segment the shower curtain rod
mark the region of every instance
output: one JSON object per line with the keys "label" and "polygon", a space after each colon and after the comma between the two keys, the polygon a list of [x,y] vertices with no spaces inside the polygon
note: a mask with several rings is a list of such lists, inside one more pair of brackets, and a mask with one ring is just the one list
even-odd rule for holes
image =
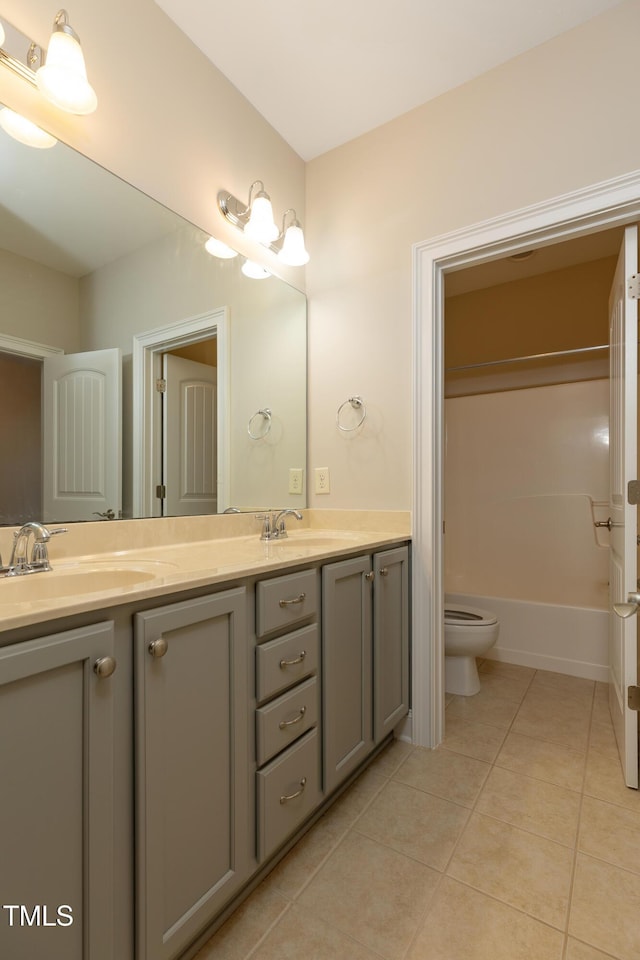
{"label": "shower curtain rod", "polygon": [[490,361],[452,367],[444,369],[446,373],[458,372],[505,364],[520,363],[562,357],[608,350],[610,345],[603,345],[572,349],[541,354]]}

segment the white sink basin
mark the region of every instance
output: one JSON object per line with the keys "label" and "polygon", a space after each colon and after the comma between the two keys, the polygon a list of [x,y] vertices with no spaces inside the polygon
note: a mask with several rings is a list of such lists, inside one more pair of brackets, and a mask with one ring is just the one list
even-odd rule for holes
{"label": "white sink basin", "polygon": [[74,596],[78,600],[85,594],[129,588],[157,578],[159,574],[159,570],[132,566],[114,567],[99,564],[85,568],[78,567],[26,575],[0,578],[0,603],[34,602]]}

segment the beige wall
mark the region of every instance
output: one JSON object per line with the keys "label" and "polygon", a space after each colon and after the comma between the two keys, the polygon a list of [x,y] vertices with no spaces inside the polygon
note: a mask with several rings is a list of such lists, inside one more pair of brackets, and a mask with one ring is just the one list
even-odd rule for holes
{"label": "beige wall", "polygon": [[[311,464],[331,467],[332,495],[313,500],[315,506],[407,508],[411,504],[412,376],[411,346],[412,244],[640,168],[640,129],[629,122],[637,84],[637,38],[640,34],[640,3],[633,0],[360,138],[309,163],[307,173],[308,247],[314,253],[307,270],[310,316]],[[347,394],[360,392],[373,412],[368,435],[346,441],[335,428],[334,408]]]}
{"label": "beige wall", "polygon": [[77,351],[81,345],[79,302],[79,285],[77,280],[34,261],[5,250],[0,250],[0,333],[11,336],[63,349],[67,352]]}

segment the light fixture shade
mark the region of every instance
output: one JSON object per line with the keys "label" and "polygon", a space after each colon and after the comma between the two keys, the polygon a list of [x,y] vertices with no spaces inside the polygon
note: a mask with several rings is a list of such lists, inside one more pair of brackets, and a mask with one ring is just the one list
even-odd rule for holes
{"label": "light fixture shade", "polygon": [[21,115],[5,107],[0,110],[0,125],[12,138],[25,145],[40,149],[45,149],[55,146],[57,142],[55,138]]}
{"label": "light fixture shade", "polygon": [[204,246],[206,251],[211,255],[221,259],[231,259],[237,257],[239,253],[223,242],[213,237],[209,237]]}
{"label": "light fixture shade", "polygon": [[305,247],[304,236],[303,231],[298,221],[294,221],[287,229],[285,233],[282,247],[278,253],[278,258],[282,263],[292,266],[300,266],[304,265],[309,261],[310,257]]}
{"label": "light fixture shade", "polygon": [[271,273],[259,264],[254,261],[246,259],[241,268],[241,272],[247,277],[251,279],[261,280],[270,277]]}
{"label": "light fixture shade", "polygon": [[69,113],[82,115],[94,112],[97,106],[97,96],[88,81],[83,53],[77,36],[67,23],[61,21],[61,14],[65,13],[61,10],[56,19],[46,55],[46,61],[36,72],[37,86],[46,98],[55,105]]}
{"label": "light fixture shade", "polygon": [[0,47],[2,47],[5,41],[5,31],[2,23],[0,21]]}
{"label": "light fixture shade", "polygon": [[250,217],[243,231],[252,239],[262,244],[267,245],[276,239],[279,234],[279,230],[274,220],[272,206],[270,198],[264,191],[260,191],[252,201],[250,211]]}

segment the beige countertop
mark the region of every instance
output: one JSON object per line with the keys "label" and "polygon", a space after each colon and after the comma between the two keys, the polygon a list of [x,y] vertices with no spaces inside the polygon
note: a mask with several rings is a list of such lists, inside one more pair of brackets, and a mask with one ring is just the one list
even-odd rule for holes
{"label": "beige countertop", "polygon": [[0,578],[0,630],[5,631],[49,620],[202,587],[253,576],[268,576],[303,563],[336,558],[353,552],[380,549],[410,538],[391,522],[388,530],[334,529],[307,527],[291,531],[285,540],[261,541],[258,534],[221,537],[211,539],[157,544],[125,550],[110,550],[51,559],[53,571],[18,577]]}

